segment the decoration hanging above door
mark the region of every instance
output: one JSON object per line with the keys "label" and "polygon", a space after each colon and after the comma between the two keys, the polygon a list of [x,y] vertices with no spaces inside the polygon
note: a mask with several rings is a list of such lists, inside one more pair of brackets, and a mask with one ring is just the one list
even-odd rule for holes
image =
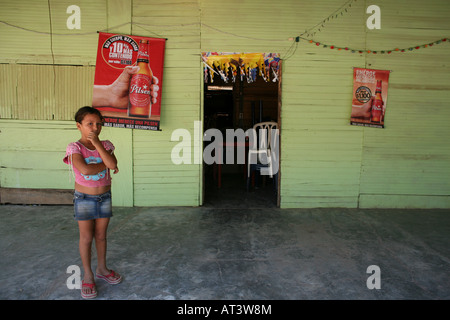
{"label": "decoration hanging above door", "polygon": [[214,83],[215,77],[219,77],[226,83],[230,82],[235,82],[238,76],[242,82],[246,79],[248,83],[255,82],[258,76],[262,77],[266,82],[270,81],[277,82],[279,73],[279,65],[280,55],[276,53],[229,53],[207,52],[202,52],[202,60],[205,66],[204,69],[204,77],[205,83]]}

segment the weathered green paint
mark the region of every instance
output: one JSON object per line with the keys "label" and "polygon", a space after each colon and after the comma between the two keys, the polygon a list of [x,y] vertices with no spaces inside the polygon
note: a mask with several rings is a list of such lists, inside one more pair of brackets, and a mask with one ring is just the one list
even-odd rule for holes
{"label": "weathered green paint", "polygon": [[[105,128],[102,136],[116,143],[120,172],[113,182],[115,204],[129,206],[202,205],[202,166],[197,164],[176,165],[171,162],[171,150],[179,141],[172,141],[171,134],[177,128],[189,129],[193,143],[202,139],[194,136],[194,122],[202,119],[202,70],[200,55],[201,51],[246,52],[278,52],[283,57],[281,129],[281,207],[389,207],[450,208],[450,109],[447,105],[450,97],[449,42],[403,53],[354,53],[344,50],[330,49],[330,45],[368,50],[388,50],[425,44],[448,36],[450,3],[445,1],[396,0],[356,1],[321,24],[346,1],[264,0],[175,0],[168,2],[152,0],[94,0],[77,2],[81,9],[82,30],[68,30],[65,25],[68,15],[66,9],[73,1],[2,1],[0,39],[0,57],[0,188],[71,188],[66,167],[61,160],[66,144],[78,137],[72,118],[78,107],[91,103],[98,30],[167,38],[164,74],[161,132]],[[385,129],[354,127],[349,125],[353,66],[391,70]],[[381,7],[381,30],[368,30],[366,8],[373,3]],[[306,30],[317,31],[312,37],[320,46],[301,40],[297,45],[290,40]]]}

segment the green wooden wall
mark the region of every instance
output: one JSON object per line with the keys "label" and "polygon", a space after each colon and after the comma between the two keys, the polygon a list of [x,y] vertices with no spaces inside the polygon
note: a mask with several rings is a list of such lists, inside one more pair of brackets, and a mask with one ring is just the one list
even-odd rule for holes
{"label": "green wooden wall", "polygon": [[[172,132],[180,127],[190,131],[193,145],[202,139],[195,135],[194,122],[203,118],[202,102],[203,72],[200,57],[201,51],[246,52],[279,52],[283,60],[281,122],[281,207],[381,207],[450,208],[450,111],[449,42],[434,42],[448,37],[450,2],[435,0],[425,2],[417,0],[324,0],[320,1],[288,0],[273,1],[263,0],[173,0],[169,2],[149,0],[91,0],[87,1],[3,0],[0,15],[0,160],[0,188],[44,188],[69,189],[73,187],[67,168],[61,161],[67,143],[79,138],[72,116],[80,106],[91,104],[98,31],[167,38],[165,60],[161,125],[161,132],[105,128],[101,136],[116,143],[120,172],[113,180],[114,204],[126,206],[196,206],[202,203],[202,165],[174,165],[170,157],[172,149],[180,141],[172,141]],[[353,67],[391,70],[385,129],[349,126]],[[66,10],[72,4],[81,8],[81,29],[68,30],[65,23],[70,15]],[[373,3],[381,8],[381,28],[372,30],[365,25],[371,14],[365,11]],[[386,53],[397,48],[407,50]],[[299,42],[292,41],[300,35]]]}

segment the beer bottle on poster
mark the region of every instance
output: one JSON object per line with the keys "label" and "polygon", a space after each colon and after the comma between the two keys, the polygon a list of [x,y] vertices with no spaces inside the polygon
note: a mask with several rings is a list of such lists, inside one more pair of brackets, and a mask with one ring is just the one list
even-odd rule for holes
{"label": "beer bottle on poster", "polygon": [[371,121],[374,122],[380,123],[382,119],[383,102],[381,94],[382,89],[382,82],[381,80],[377,80],[376,90],[375,93],[375,97],[373,100],[371,114]]}
{"label": "beer bottle on poster", "polygon": [[140,40],[139,49],[137,59],[137,65],[140,68],[137,74],[132,75],[129,90],[129,95],[128,116],[133,117],[137,117],[150,118],[151,114],[151,101],[150,88],[153,78],[153,74],[149,64],[149,46],[147,40]]}

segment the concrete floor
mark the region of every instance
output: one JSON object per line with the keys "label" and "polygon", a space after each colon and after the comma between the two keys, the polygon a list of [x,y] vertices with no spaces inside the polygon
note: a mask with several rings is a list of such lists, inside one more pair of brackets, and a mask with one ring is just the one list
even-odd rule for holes
{"label": "concrete floor", "polygon": [[[242,300],[345,299],[450,299],[450,210],[372,210],[350,209],[304,209],[252,208],[208,205],[204,207],[115,208],[108,235],[108,266],[124,275],[124,282],[114,287],[97,280],[99,295],[97,299],[214,300],[236,299]],[[72,265],[81,266],[78,250],[78,228],[72,217],[72,206],[46,206],[2,205],[0,209],[0,299],[27,300],[31,299],[80,300],[80,290],[67,288],[66,282],[70,275],[66,269]],[[371,264],[380,268],[380,289],[367,289],[367,279],[373,275],[366,270]]]}

